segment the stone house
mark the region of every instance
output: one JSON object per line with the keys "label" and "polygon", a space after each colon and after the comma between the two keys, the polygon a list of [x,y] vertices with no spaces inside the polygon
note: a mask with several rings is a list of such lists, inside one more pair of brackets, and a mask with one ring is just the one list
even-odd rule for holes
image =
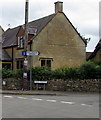
{"label": "stone house", "polygon": [[0,25],[0,35],[1,37],[4,31],[2,27]]}
{"label": "stone house", "polygon": [[[79,66],[84,62],[86,61],[86,43],[85,41],[80,35],[70,21],[66,16],[63,11],[63,2],[59,2],[59,1],[55,3],[55,13],[50,15],[28,23],[28,41],[27,50],[30,51],[38,51],[40,54],[37,56],[31,56],[33,57],[28,56],[28,67],[30,66],[30,62],[32,66],[47,66],[52,68],[53,69],[59,68],[62,67],[75,67]],[[8,29],[8,30],[4,32],[3,37],[3,50],[5,50],[8,54],[11,59],[11,61],[9,58],[8,64],[11,64],[11,68],[15,70],[15,69],[19,69],[23,68],[23,64],[24,58],[22,55],[22,51],[24,51],[24,40],[23,42],[24,34],[24,25],[20,26],[19,26],[12,29]]]}
{"label": "stone house", "polygon": [[97,62],[101,62],[101,39],[100,39],[96,47],[95,48],[95,49],[87,59],[88,60],[94,61]]}
{"label": "stone house", "polygon": [[[0,63],[1,63],[2,55],[2,35],[4,31],[2,27],[0,25]],[[0,64],[0,65],[1,65],[1,64]]]}

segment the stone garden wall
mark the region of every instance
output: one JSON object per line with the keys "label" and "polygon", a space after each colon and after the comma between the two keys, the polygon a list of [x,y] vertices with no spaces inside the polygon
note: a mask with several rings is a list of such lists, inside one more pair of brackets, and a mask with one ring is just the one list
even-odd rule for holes
{"label": "stone garden wall", "polygon": [[81,92],[95,92],[99,91],[99,80],[95,79],[80,80],[64,80],[66,81],[62,80],[58,79],[60,80],[51,80],[47,86],[47,89],[52,90],[56,90],[59,91],[57,90],[63,91],[65,91],[72,92],[70,91],[74,92],[72,91],[78,92],[76,91]]}
{"label": "stone garden wall", "polygon": [[[53,79],[55,80],[48,80],[48,82],[45,87],[46,90],[61,91],[76,92],[98,92],[99,90],[99,81],[101,80],[95,79],[79,80],[80,79],[76,80],[69,80],[55,79],[57,80]],[[9,78],[8,79],[4,79],[2,80],[3,82],[2,89],[9,90],[21,90],[22,88],[22,84],[23,80],[19,79]],[[41,86],[41,90],[43,89],[44,85],[42,84],[40,85],[39,86],[39,90],[40,88]],[[33,90],[36,90],[36,86],[33,82]]]}

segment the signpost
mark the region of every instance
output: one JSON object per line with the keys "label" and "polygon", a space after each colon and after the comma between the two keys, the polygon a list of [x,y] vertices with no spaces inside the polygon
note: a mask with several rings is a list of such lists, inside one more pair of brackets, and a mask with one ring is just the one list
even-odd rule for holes
{"label": "signpost", "polygon": [[[28,39],[28,12],[29,0],[26,0],[25,7],[25,24],[24,28],[25,32],[24,39],[24,52],[23,50],[22,54],[24,57],[24,63],[27,59],[26,52],[27,51]],[[27,68],[26,64],[24,64],[23,69],[23,90],[28,90],[28,85],[27,72]]]}
{"label": "signpost", "polygon": [[[26,57],[27,56],[31,56],[29,57],[33,56],[37,56],[41,53],[37,51],[22,51],[22,56],[25,56],[24,65],[26,67],[27,67],[28,61]],[[30,62],[30,89],[31,91],[32,89],[32,68],[31,67],[32,67]],[[28,72],[24,71],[23,76],[24,79],[27,79],[27,73]],[[31,62],[33,61],[29,61]],[[31,58],[30,57],[30,59],[31,59]]]}
{"label": "signpost", "polygon": [[38,56],[40,53],[37,51],[27,51],[26,54],[28,56],[30,56],[30,90],[32,90],[32,64],[31,66],[32,61],[31,57],[34,56]]}

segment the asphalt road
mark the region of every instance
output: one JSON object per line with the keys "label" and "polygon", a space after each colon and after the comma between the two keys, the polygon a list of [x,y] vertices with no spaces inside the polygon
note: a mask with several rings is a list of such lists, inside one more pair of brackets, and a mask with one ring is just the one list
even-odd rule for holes
{"label": "asphalt road", "polygon": [[75,95],[71,95],[73,94],[66,96],[52,96],[38,95],[34,96],[30,95],[2,95],[2,117],[5,118],[99,118],[99,96],[98,94],[94,94]]}

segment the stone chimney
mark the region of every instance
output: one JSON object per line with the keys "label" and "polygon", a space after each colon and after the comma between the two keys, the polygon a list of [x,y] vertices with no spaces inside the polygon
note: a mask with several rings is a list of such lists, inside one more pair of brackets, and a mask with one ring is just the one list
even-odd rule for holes
{"label": "stone chimney", "polygon": [[63,12],[63,2],[58,1],[54,3],[55,5],[55,13],[59,12]]}

